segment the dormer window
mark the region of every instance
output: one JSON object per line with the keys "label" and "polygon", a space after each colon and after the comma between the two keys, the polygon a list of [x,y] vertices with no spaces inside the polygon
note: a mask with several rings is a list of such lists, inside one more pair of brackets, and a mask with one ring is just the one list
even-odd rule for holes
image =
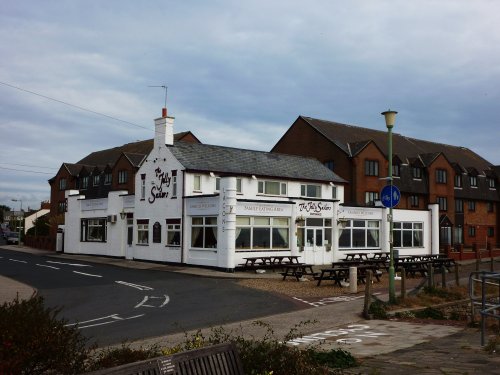
{"label": "dormer window", "polygon": [[436,169],[436,183],[445,184],[447,183],[447,171],[443,169]]}
{"label": "dormer window", "polygon": [[88,187],[89,177],[87,176],[85,176],[81,178],[81,184],[80,189],[87,189]]}
{"label": "dormer window", "polygon": [[463,187],[462,186],[462,175],[456,174],[454,178],[454,187],[459,188]]}
{"label": "dormer window", "polygon": [[471,187],[477,187],[477,177],[475,176],[469,176],[469,182]]}
{"label": "dormer window", "polygon": [[61,178],[59,181],[59,189],[62,190],[66,190],[67,186],[67,182],[66,178]]}
{"label": "dormer window", "polygon": [[379,174],[379,162],[376,160],[365,160],[365,175],[368,176],[378,176]]}
{"label": "dormer window", "polygon": [[416,179],[421,179],[422,177],[422,168],[418,167],[413,167],[412,170],[413,178]]}
{"label": "dormer window", "polygon": [[490,189],[495,189],[496,187],[495,179],[490,177],[487,178],[488,185]]}
{"label": "dormer window", "polygon": [[100,175],[94,175],[93,178],[93,186],[98,186],[100,182]]}
{"label": "dormer window", "polygon": [[400,165],[398,164],[393,164],[392,169],[392,173],[393,177],[400,177]]}

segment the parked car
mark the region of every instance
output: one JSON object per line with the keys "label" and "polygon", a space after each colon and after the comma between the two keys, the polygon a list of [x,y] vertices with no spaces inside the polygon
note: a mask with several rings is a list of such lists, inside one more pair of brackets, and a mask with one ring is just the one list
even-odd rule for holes
{"label": "parked car", "polygon": [[19,233],[15,232],[10,232],[7,236],[7,243],[10,244],[19,244]]}

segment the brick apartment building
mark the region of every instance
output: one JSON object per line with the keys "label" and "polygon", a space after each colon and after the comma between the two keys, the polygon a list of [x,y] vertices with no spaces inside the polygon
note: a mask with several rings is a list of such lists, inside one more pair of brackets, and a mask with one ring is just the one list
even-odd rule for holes
{"label": "brick apartment building", "polygon": [[[134,194],[135,188],[135,175],[143,160],[150,152],[153,146],[153,139],[130,143],[120,146],[91,153],[76,163],[63,163],[54,177],[48,180],[51,190],[49,221],[51,225],[49,234],[53,244],[52,249],[55,250],[55,241],[58,224],[64,224],[64,214],[66,207],[65,191],[71,189],[77,189],[81,191],[89,198],[106,198],[110,191],[127,190],[130,194]],[[196,143],[201,143],[191,132],[187,131],[175,134],[173,140],[177,141]]]}
{"label": "brick apartment building", "polygon": [[[475,243],[482,248],[489,246],[499,246],[500,238],[498,231],[500,227],[498,180],[500,176],[500,166],[493,166],[486,160],[467,148],[416,139],[393,133],[393,167],[394,185],[398,186],[401,192],[401,198],[398,208],[425,209],[429,203],[438,203],[440,210],[440,245],[458,245],[471,246]],[[370,206],[375,204],[379,199],[379,192],[388,183],[383,178],[388,176],[388,136],[387,132],[300,116],[296,120],[271,150],[273,152],[315,157],[337,174],[349,182],[345,190],[345,203]]]}

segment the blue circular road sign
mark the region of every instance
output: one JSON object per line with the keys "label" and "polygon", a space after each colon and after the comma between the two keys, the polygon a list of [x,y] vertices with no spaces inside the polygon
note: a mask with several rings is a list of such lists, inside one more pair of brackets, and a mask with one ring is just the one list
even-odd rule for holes
{"label": "blue circular road sign", "polygon": [[385,207],[390,208],[394,207],[399,203],[401,196],[400,190],[395,186],[393,185],[386,185],[381,191],[381,202]]}

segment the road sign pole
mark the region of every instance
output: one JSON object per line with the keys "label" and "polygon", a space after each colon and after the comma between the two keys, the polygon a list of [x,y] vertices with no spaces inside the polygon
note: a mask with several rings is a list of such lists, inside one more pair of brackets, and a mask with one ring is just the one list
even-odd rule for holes
{"label": "road sign pole", "polygon": [[[382,113],[384,115],[388,132],[388,178],[390,181],[389,217],[389,246],[390,252],[389,275],[389,303],[394,304],[396,303],[395,285],[394,251],[393,240],[393,211],[394,201],[393,184],[392,151],[392,129],[394,125],[397,112],[389,110]],[[398,202],[400,197],[398,192]]]}

